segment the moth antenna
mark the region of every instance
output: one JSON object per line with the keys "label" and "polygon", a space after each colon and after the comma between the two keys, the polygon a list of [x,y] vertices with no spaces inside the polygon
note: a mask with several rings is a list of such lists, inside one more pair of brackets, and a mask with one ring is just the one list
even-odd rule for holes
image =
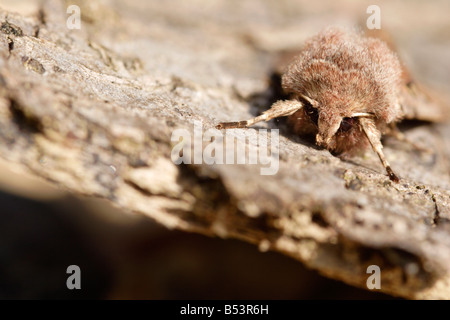
{"label": "moth antenna", "polygon": [[305,95],[301,95],[301,97],[311,104],[311,106],[315,107],[313,108],[318,108],[319,104],[317,101],[312,99]]}
{"label": "moth antenna", "polygon": [[386,170],[390,179],[396,183],[398,183],[399,179],[393,171],[390,166],[390,165],[386,159],[382,150],[383,146],[380,140],[381,134],[377,129],[375,124],[373,120],[368,118],[360,117],[359,121],[363,130],[369,141],[373,149],[377,154],[379,158]]}
{"label": "moth antenna", "polygon": [[296,100],[280,100],[275,103],[272,106],[269,110],[264,111],[261,115],[251,119],[247,120],[240,121],[234,122],[223,122],[219,123],[216,127],[218,129],[243,128],[249,127],[256,123],[263,121],[268,121],[274,118],[292,115],[303,107],[303,105],[300,101]]}
{"label": "moth antenna", "polygon": [[374,115],[370,113],[355,113],[351,115],[352,119],[354,117],[373,117]]}

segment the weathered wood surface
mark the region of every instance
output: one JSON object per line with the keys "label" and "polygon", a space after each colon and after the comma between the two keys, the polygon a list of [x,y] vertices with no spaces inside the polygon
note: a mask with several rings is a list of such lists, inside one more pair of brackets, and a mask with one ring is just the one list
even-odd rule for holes
{"label": "weathered wood surface", "polygon": [[[194,120],[202,121],[205,130],[222,121],[246,119],[257,113],[259,107],[268,107],[270,92],[268,81],[280,52],[297,49],[305,39],[327,24],[340,22],[345,8],[315,8],[308,2],[302,3],[242,1],[238,4],[225,1],[192,3],[131,1],[128,5],[104,1],[77,2],[82,12],[82,30],[69,30],[66,26],[66,2],[45,1],[42,5],[34,3],[0,10],[0,156],[16,166],[20,166],[73,192],[106,198],[121,208],[146,215],[167,227],[219,237],[240,239],[255,244],[262,250],[279,251],[296,259],[328,276],[359,287],[366,287],[367,266],[374,264],[381,267],[383,292],[408,298],[450,298],[450,125],[422,123],[405,131],[409,138],[429,146],[434,154],[423,154],[392,140],[386,140],[384,151],[401,178],[399,185],[390,182],[374,153],[368,152],[365,157],[341,160],[283,129],[280,138],[280,168],[276,175],[262,176],[258,165],[175,165],[170,157],[173,144],[170,140],[173,131],[182,127],[192,131]],[[390,21],[401,54],[423,81],[439,90],[450,84],[448,55],[450,39],[438,30],[448,30],[448,20],[443,14],[448,11],[423,4],[418,10],[434,12],[435,20],[421,22],[422,33],[417,35],[412,14],[404,13],[401,21],[393,19],[390,9],[398,11],[399,3],[382,6],[386,21]],[[361,20],[367,17],[363,5],[357,12]],[[277,128],[276,122],[255,127]]]}

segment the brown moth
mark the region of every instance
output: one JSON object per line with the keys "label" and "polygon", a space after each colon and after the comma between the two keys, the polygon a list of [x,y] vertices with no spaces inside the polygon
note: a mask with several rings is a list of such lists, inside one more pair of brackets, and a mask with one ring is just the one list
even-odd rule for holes
{"label": "brown moth", "polygon": [[[327,28],[308,41],[298,56],[290,63],[282,77],[282,88],[290,96],[290,100],[279,100],[261,115],[249,120],[234,122],[223,122],[217,125],[217,129],[240,128],[248,127],[258,122],[289,115],[288,121],[294,132],[301,135],[312,134],[316,135],[316,144],[327,149],[335,155],[354,154],[366,148],[370,145],[377,154],[392,181],[399,182],[398,178],[391,168],[382,150],[381,135],[388,130],[401,140],[406,140],[401,132],[396,129],[395,124],[403,118],[413,118],[417,116],[421,104],[428,104],[427,99],[405,74],[397,57],[382,40],[370,37],[365,37],[360,33],[337,28]],[[422,120],[437,120],[431,116]],[[407,105],[403,102],[415,102]]]}

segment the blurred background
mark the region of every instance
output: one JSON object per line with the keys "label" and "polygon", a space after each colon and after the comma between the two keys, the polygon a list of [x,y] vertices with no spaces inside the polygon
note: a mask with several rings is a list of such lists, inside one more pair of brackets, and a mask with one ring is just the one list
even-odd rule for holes
{"label": "blurred background", "polygon": [[[217,239],[165,229],[146,217],[122,211],[105,201],[73,195],[29,174],[2,160],[0,164],[0,299],[72,298],[133,299],[392,299],[390,296],[358,289],[323,277],[294,260],[277,253],[262,253],[254,246],[238,241]],[[418,80],[448,96],[450,65],[449,53],[450,43],[450,1],[444,1],[295,1],[212,1],[203,0],[181,1],[100,1],[65,1],[66,5],[75,4],[82,6],[83,23],[92,25],[99,8],[109,8],[107,14],[148,24],[150,40],[162,40],[164,27],[180,31],[172,40],[188,39],[193,35],[202,37],[204,29],[213,28],[219,30],[227,39],[239,36],[242,46],[256,48],[264,55],[297,49],[306,38],[328,24],[364,24],[368,16],[365,9],[372,3],[381,7],[382,27],[391,34],[400,55]],[[19,13],[26,16],[36,15],[40,7],[39,1],[0,0],[0,9]],[[66,268],[73,263],[81,268],[81,290],[68,290],[66,286]],[[205,44],[219,43],[221,39],[210,40],[205,33]],[[146,32],[134,30],[140,36]]]}

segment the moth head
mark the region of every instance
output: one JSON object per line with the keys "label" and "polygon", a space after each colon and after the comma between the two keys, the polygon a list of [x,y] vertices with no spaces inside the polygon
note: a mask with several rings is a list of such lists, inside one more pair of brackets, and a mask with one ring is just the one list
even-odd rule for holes
{"label": "moth head", "polygon": [[315,100],[305,95],[303,95],[298,98],[303,102],[305,112],[318,129],[318,133],[316,137],[316,143],[321,146],[328,148],[332,141],[334,135],[339,128],[341,122],[341,118],[338,114],[334,109],[322,104]]}
{"label": "moth head", "polygon": [[329,112],[332,110],[327,110],[324,112],[319,113],[318,124],[318,132],[316,136],[316,143],[320,146],[324,147],[328,149],[334,149],[335,143],[335,136],[341,126],[341,123],[343,123],[343,117],[333,112]]}
{"label": "moth head", "polygon": [[359,117],[373,117],[374,115],[370,113],[360,112],[353,112],[353,108],[348,108],[348,103],[343,103],[343,101],[335,98],[329,99],[323,99],[318,101],[304,95],[303,95],[298,98],[303,102],[305,112],[316,126],[318,132],[316,136],[316,144],[331,150],[335,149],[336,145],[336,141],[335,136],[338,134],[345,134],[359,125]]}
{"label": "moth head", "polygon": [[329,150],[334,150],[336,147],[336,135],[344,135],[355,129],[360,127],[359,117],[373,117],[374,115],[370,113],[360,112],[350,112],[352,111],[342,112],[347,108],[319,108],[317,125],[318,127],[318,132],[316,136],[316,141],[317,145],[327,148]]}

